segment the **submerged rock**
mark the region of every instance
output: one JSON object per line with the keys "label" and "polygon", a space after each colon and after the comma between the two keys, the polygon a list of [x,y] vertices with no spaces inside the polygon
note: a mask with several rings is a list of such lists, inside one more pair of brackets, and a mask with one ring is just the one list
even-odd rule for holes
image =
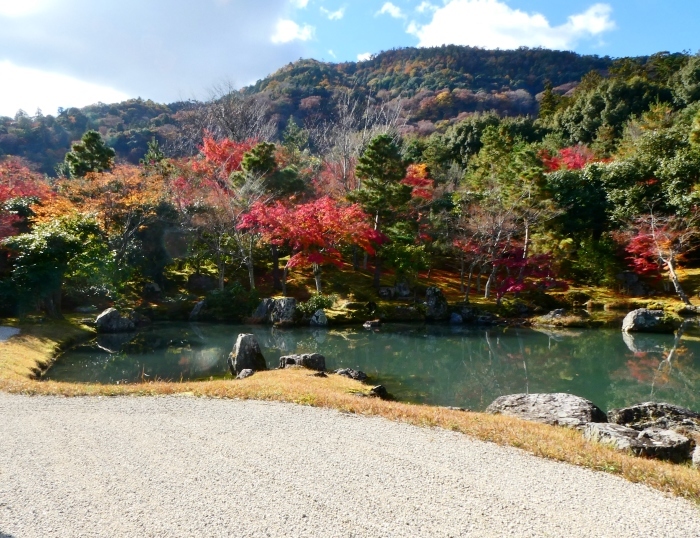
{"label": "submerged rock", "polygon": [[649,428],[655,428],[675,430],[679,429],[700,432],[700,414],[689,409],[666,403],[646,402],[641,404],[619,409],[613,409],[608,412],[608,422],[623,425],[639,431]]}
{"label": "submerged rock", "polygon": [[267,368],[266,362],[256,338],[253,334],[239,334],[233,349],[228,359],[229,368],[234,376],[238,376],[243,370],[250,369],[255,371],[266,370]]}
{"label": "submerged rock", "polygon": [[98,332],[107,333],[129,332],[134,330],[135,328],[134,322],[130,319],[121,315],[121,313],[114,308],[110,308],[105,310],[96,317],[95,324]]}
{"label": "submerged rock", "polygon": [[299,366],[314,370],[325,371],[325,356],[317,353],[313,353],[311,354],[289,355],[280,357],[279,366],[282,369],[289,366]]}
{"label": "submerged rock", "polygon": [[565,393],[545,393],[543,394],[515,394],[498,397],[485,411],[489,413],[508,415],[531,421],[575,428],[582,428],[589,422],[608,422],[605,413],[590,401],[580,397]]}
{"label": "submerged rock", "polygon": [[450,316],[450,324],[453,325],[460,325],[464,323],[464,321],[461,315],[455,312],[453,312]]}
{"label": "submerged rock", "polygon": [[690,459],[694,444],[692,440],[674,431],[655,428],[649,428],[639,431],[617,424],[603,424],[589,423],[584,429],[584,435],[586,439],[610,445],[619,450],[629,450],[636,455],[672,461],[678,463],[684,462]]}
{"label": "submerged rock", "polygon": [[341,369],[335,370],[335,374],[359,381],[363,382],[369,377],[363,372],[358,370],[354,370],[349,368],[345,368]]}
{"label": "submerged rock", "polygon": [[673,333],[680,325],[680,321],[669,315],[662,310],[652,310],[641,308],[628,313],[623,320],[622,327],[622,332],[644,332]]}

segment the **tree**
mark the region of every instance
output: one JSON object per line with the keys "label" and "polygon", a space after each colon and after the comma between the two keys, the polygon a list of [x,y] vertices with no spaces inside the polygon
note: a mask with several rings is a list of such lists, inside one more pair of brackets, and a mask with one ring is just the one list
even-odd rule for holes
{"label": "tree", "polygon": [[[348,196],[350,200],[360,203],[364,210],[374,215],[374,230],[379,232],[404,209],[411,198],[412,186],[402,183],[405,176],[405,167],[402,161],[399,150],[389,135],[379,135],[372,140],[358,161],[356,172],[358,177],[362,180],[361,187]],[[379,287],[381,272],[381,256],[377,255],[375,262],[374,285]]]}
{"label": "tree", "polygon": [[61,317],[61,297],[66,275],[72,273],[95,274],[100,266],[106,262],[108,254],[99,226],[94,219],[78,214],[73,214],[35,225],[30,232],[7,238],[2,241],[3,245],[13,253],[12,280],[18,292],[28,298],[35,306],[43,308],[50,316]]}
{"label": "tree", "polygon": [[552,84],[550,80],[546,80],[540,103],[538,117],[545,120],[553,116],[557,108],[559,99],[553,90]]}
{"label": "tree", "polygon": [[344,206],[327,196],[311,202],[294,206],[287,206],[278,201],[271,206],[259,203],[255,204],[242,219],[238,229],[249,231],[254,229],[265,241],[279,246],[286,245],[291,249],[292,254],[285,268],[285,281],[288,268],[312,266],[317,292],[322,293],[321,276],[321,269],[324,264],[340,265],[342,260],[340,246],[355,245],[369,253],[374,254],[374,246],[382,241],[382,237],[369,223],[369,217],[358,204]]}
{"label": "tree", "polygon": [[33,172],[18,158],[6,158],[0,160],[0,239],[28,230],[28,224],[35,215],[35,205],[51,197],[51,193],[48,184],[44,182],[40,175]]}
{"label": "tree", "polygon": [[629,259],[636,271],[641,274],[648,274],[664,270],[668,271],[668,276],[676,293],[685,304],[690,305],[690,300],[681,285],[677,272],[678,264],[689,251],[696,246],[699,233],[698,226],[700,222],[700,209],[696,208],[685,216],[660,216],[655,213],[652,206],[648,214],[640,217],[634,222],[634,231],[626,247],[626,251],[629,255]]}
{"label": "tree", "polygon": [[114,163],[115,151],[107,146],[102,139],[99,133],[95,131],[88,131],[83,136],[80,142],[73,144],[71,151],[66,154],[64,162],[71,177],[83,177],[90,172],[99,172],[110,170]]}

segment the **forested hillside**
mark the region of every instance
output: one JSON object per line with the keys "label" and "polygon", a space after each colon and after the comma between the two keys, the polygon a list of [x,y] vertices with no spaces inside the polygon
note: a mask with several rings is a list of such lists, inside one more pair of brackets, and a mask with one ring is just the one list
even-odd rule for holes
{"label": "forested hillside", "polygon": [[[62,111],[57,117],[20,115],[2,121],[0,175],[0,303],[10,312],[40,309],[56,314],[66,298],[72,304],[146,301],[146,285],[178,295],[184,280],[211,279],[205,290],[213,319],[241,319],[256,300],[258,292],[304,295],[303,279],[313,282],[321,305],[330,279],[333,291],[371,302],[386,283],[413,290],[436,269],[452,276],[465,302],[475,295],[501,306],[505,300],[530,301],[529,307],[551,305],[546,292],[574,285],[607,287],[638,296],[673,294],[687,304],[694,290],[681,281],[679,268],[694,261],[700,236],[700,56],[662,53],[648,57],[609,60],[541,50],[496,51],[448,47],[439,49],[390,51],[364,63],[331,65],[301,60],[242,92],[225,91],[209,102],[162,105],[140,100]],[[512,95],[522,91],[532,102],[525,114],[512,108]],[[367,279],[364,290],[348,285],[348,273]],[[182,299],[188,312],[198,288]],[[468,108],[471,98],[490,106]]]}
{"label": "forested hillside", "polygon": [[[300,59],[241,92],[246,95],[261,97],[270,104],[269,113],[281,129],[292,115],[299,124],[327,121],[334,116],[333,96],[339,90],[348,90],[354,98],[372,98],[396,105],[399,99],[406,121],[412,125],[419,125],[423,132],[432,130],[434,122],[455,118],[464,113],[494,110],[503,115],[537,114],[535,95],[543,90],[545,81],[550,80],[554,86],[574,83],[592,69],[604,73],[613,64],[611,59],[543,49],[522,49],[515,51],[494,51],[457,46],[424,49],[410,48],[382,52],[368,61],[335,64]],[[196,107],[197,103],[158,104],[149,100],[133,99],[125,102],[110,105],[98,104],[80,109],[70,108],[53,115],[20,111],[14,118],[0,117],[0,155],[19,155],[36,164],[42,172],[49,174],[69,149],[71,142],[77,140],[89,129],[98,130],[121,159],[134,164],[144,155],[148,141],[154,136],[163,144],[177,139],[182,122],[189,116],[182,111]]]}

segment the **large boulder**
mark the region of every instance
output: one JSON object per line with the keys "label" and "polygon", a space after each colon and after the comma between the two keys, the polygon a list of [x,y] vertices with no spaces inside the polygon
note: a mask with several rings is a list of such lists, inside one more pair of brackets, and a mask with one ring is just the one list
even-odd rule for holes
{"label": "large boulder", "polygon": [[449,318],[449,307],[446,299],[440,289],[436,287],[429,287],[426,291],[426,298],[425,302],[426,310],[426,319],[433,321],[441,321]]}
{"label": "large boulder", "polygon": [[310,323],[311,326],[320,327],[328,327],[328,319],[323,309],[320,309],[315,312],[311,318]]}
{"label": "large boulder", "polygon": [[623,320],[622,327],[622,332],[646,332],[671,333],[677,329],[680,325],[679,320],[661,310],[653,310],[642,308],[628,313]]}
{"label": "large boulder", "polygon": [[517,417],[525,420],[575,428],[582,428],[588,423],[606,422],[607,418],[604,412],[590,401],[580,397],[565,393],[546,393],[542,394],[515,394],[498,397],[485,411],[496,414],[502,414]]}
{"label": "large boulder", "polygon": [[692,455],[692,467],[698,469],[700,469],[700,445],[697,445]]}
{"label": "large boulder", "polygon": [[273,308],[275,304],[275,299],[267,298],[262,300],[256,309],[253,313],[249,321],[252,323],[267,323],[270,319],[271,313]]}
{"label": "large boulder", "polygon": [[258,371],[267,369],[266,362],[256,338],[253,334],[239,334],[233,349],[228,358],[229,369],[234,376],[238,376],[242,371],[248,369]]}
{"label": "large boulder", "polygon": [[296,320],[297,308],[296,298],[281,298],[279,299],[275,299],[270,315],[270,321],[277,326],[293,326]]}
{"label": "large boulder", "polygon": [[655,428],[650,428],[640,431],[617,424],[607,424],[591,423],[586,425],[583,432],[586,439],[610,445],[619,450],[630,450],[634,455],[673,461],[679,463],[690,460],[694,444],[692,440],[674,431]]}
{"label": "large boulder", "polygon": [[639,431],[651,428],[691,431],[700,432],[700,414],[689,409],[666,403],[646,402],[641,404],[619,409],[613,409],[608,412],[608,422],[626,426]]}
{"label": "large boulder", "polygon": [[279,366],[282,369],[291,366],[299,366],[318,371],[325,371],[325,356],[317,353],[308,354],[290,355],[280,357]]}
{"label": "large boulder", "polygon": [[127,317],[122,316],[121,313],[114,308],[108,308],[98,315],[95,321],[95,325],[98,332],[103,333],[114,333],[134,331],[135,325],[133,321]]}

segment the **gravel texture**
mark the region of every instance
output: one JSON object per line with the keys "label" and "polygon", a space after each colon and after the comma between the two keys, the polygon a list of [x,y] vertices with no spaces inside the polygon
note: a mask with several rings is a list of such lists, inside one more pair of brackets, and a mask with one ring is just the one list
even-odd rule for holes
{"label": "gravel texture", "polygon": [[359,417],[328,410],[286,404],[177,397],[66,398],[13,396],[0,393],[0,538],[96,536],[157,536],[390,537],[464,536],[641,537],[700,537],[700,510],[689,503],[609,475],[529,456],[518,450],[475,441],[454,432],[410,426],[378,418]]}

